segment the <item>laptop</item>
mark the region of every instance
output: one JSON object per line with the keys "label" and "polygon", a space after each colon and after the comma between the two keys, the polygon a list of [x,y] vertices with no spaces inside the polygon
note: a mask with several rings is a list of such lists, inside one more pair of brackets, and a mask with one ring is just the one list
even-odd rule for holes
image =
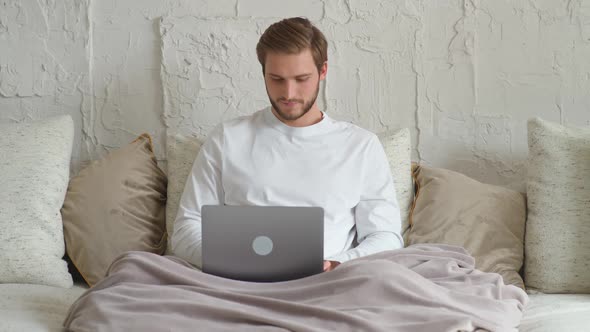
{"label": "laptop", "polygon": [[203,205],[202,210],[202,272],[232,279],[255,282],[277,282],[303,278],[323,271],[324,212],[321,207],[246,206]]}

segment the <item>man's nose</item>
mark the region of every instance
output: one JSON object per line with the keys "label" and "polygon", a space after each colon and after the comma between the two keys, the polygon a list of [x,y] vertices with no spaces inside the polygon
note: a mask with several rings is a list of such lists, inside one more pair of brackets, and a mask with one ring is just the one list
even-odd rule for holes
{"label": "man's nose", "polygon": [[285,98],[289,100],[292,99],[294,99],[296,96],[296,86],[295,82],[290,81],[286,81],[285,86],[284,95],[285,93]]}

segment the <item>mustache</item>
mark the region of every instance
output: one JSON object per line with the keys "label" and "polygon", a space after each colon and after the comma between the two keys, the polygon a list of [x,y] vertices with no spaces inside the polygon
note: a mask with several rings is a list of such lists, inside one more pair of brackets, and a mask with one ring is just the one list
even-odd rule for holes
{"label": "mustache", "polygon": [[292,99],[280,98],[276,101],[281,102],[289,102],[287,103],[292,102],[303,103],[304,101],[300,99]]}

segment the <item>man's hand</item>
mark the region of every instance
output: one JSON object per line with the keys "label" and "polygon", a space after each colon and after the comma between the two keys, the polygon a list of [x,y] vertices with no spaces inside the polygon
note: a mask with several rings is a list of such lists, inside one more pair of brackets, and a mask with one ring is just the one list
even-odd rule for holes
{"label": "man's hand", "polygon": [[324,267],[323,265],[324,272],[330,271],[336,268],[340,263],[341,262],[325,260],[324,263]]}

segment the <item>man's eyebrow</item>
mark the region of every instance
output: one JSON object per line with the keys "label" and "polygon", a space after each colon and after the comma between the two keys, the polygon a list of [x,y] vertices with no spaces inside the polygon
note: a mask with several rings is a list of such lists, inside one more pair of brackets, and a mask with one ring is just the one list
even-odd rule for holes
{"label": "man's eyebrow", "polygon": [[311,73],[304,73],[306,74],[297,75],[296,78],[304,78],[308,77],[312,75]]}
{"label": "man's eyebrow", "polygon": [[[312,75],[311,73],[304,73],[306,74],[301,74],[294,77],[297,79],[299,79],[308,77]],[[270,73],[268,75],[273,77],[280,78],[285,78],[281,76],[276,74]]]}

